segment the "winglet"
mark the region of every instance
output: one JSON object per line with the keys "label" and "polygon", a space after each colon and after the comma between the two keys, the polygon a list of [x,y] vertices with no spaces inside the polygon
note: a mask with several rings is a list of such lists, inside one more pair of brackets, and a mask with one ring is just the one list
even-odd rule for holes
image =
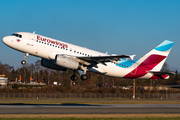
{"label": "winglet", "polygon": [[132,61],[136,55],[130,55],[129,57],[130,57]]}

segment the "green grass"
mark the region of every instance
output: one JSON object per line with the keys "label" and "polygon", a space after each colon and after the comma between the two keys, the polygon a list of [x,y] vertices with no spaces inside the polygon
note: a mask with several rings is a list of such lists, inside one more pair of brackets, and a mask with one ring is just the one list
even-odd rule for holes
{"label": "green grass", "polygon": [[174,117],[162,118],[158,118],[154,117],[156,118],[148,117],[144,117],[146,118],[0,118],[2,120],[179,120],[180,118],[180,117]]}

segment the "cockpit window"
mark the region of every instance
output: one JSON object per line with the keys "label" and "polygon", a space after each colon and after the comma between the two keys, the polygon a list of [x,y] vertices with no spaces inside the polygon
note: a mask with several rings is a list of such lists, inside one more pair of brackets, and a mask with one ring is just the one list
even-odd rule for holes
{"label": "cockpit window", "polygon": [[14,33],[10,36],[15,36],[21,38],[22,38],[22,35]]}

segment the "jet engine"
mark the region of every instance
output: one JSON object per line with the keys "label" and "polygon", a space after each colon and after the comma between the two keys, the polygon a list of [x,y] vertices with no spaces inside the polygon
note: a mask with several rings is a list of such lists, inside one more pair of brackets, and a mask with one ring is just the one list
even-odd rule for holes
{"label": "jet engine", "polygon": [[43,59],[42,57],[41,61],[41,65],[48,68],[56,70],[65,71],[68,69],[62,67],[55,64],[54,63],[53,61],[47,59]]}
{"label": "jet engine", "polygon": [[67,56],[61,55],[56,55],[54,63],[57,65],[61,66],[65,68],[76,69],[78,69],[79,64],[80,63],[75,60]]}

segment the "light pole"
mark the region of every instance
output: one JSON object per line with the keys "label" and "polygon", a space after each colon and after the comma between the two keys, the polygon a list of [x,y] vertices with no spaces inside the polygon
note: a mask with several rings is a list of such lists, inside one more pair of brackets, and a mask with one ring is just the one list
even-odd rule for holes
{"label": "light pole", "polygon": [[133,79],[133,99],[135,99],[135,79]]}

